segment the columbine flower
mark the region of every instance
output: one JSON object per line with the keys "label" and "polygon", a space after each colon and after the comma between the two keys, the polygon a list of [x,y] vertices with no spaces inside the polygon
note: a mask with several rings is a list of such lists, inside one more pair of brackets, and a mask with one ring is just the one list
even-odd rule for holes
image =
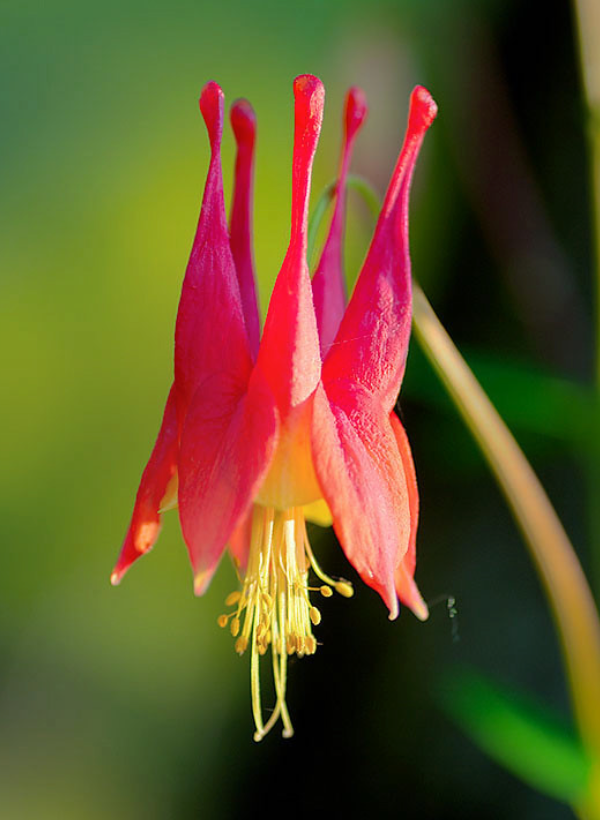
{"label": "columbine flower", "polygon": [[[414,581],[418,497],[413,462],[405,431],[393,411],[403,377],[411,324],[411,288],[407,213],[411,177],[424,134],[436,115],[436,104],[422,86],[412,92],[407,133],[368,252],[350,302],[346,308],[341,258],[346,180],[352,145],[367,112],[361,91],[353,88],[347,96],[341,166],[331,227],[312,284],[307,265],[307,219],[312,164],[322,123],[324,88],[318,78],[308,75],[295,79],[295,138],[293,151],[291,237],[260,338],[251,237],[251,199],[256,126],[253,110],[245,100],[233,103],[231,120],[237,143],[234,196],[228,231],[224,204],[220,152],[223,122],[223,94],[216,82],[207,83],[199,101],[211,144],[211,158],[198,227],[183,285],[176,326],[174,379],[158,438],[140,484],[129,529],[111,580],[117,585],[130,565],[153,546],[159,534],[162,512],[178,504],[183,535],[193,567],[195,593],[204,594],[227,544],[239,569],[241,589],[230,594],[225,603],[232,611],[219,617],[220,626],[229,625],[238,654],[250,649],[252,702],[258,740],[282,717],[285,737],[293,733],[285,701],[287,655],[312,655],[318,646],[313,630],[322,618],[310,594],[352,596],[351,583],[330,578],[318,565],[308,540],[305,519],[331,520],[344,552],[363,580],[380,594],[393,620],[398,615],[398,598],[422,620],[429,614]],[[259,682],[259,657],[271,649],[277,703],[268,721],[263,722]],[[310,587],[311,568],[319,583]]]}

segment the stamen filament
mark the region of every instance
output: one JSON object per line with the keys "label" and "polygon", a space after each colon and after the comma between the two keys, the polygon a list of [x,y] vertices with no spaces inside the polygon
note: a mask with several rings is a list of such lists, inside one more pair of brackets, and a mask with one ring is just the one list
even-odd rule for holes
{"label": "stamen filament", "polygon": [[320,591],[323,597],[331,597],[331,587],[333,587],[338,593],[344,597],[349,598],[353,597],[354,591],[351,583],[342,579],[336,581],[325,573],[320,567],[311,549],[305,523],[304,524],[304,547],[309,558],[312,568],[315,573],[327,586],[321,587]]}
{"label": "stamen filament", "polygon": [[264,727],[262,719],[262,711],[260,689],[260,684],[258,654],[256,644],[256,621],[255,619],[253,629],[251,659],[251,695],[253,715],[256,727],[256,733],[262,737],[264,733]]}

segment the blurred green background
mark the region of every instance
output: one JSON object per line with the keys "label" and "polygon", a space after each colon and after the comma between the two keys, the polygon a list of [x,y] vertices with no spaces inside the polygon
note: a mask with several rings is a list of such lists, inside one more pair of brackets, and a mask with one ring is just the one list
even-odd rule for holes
{"label": "blurred green background", "polygon": [[[259,115],[255,233],[263,312],[286,245],[289,219],[293,76],[318,73],[328,89],[325,123],[314,175],[313,199],[335,174],[344,91],[352,83],[366,90],[372,113],[358,143],[353,168],[383,191],[401,142],[411,86],[426,84],[439,103],[440,116],[426,140],[415,182],[411,224],[413,271],[538,470],[587,568],[593,572],[589,506],[590,421],[585,386],[592,368],[591,270],[585,130],[570,5],[560,0],[539,4],[531,0],[444,0],[257,2],[2,0],[0,4],[0,312],[0,346],[3,356],[0,618],[0,817],[21,820],[267,817],[277,813],[418,818],[569,818],[571,810],[531,790],[485,757],[446,719],[439,703],[457,665],[472,665],[509,687],[528,690],[570,724],[566,689],[552,623],[530,560],[486,466],[414,344],[400,405],[415,455],[423,500],[417,579],[431,607],[431,621],[422,626],[407,612],[392,625],[378,596],[358,582],[354,600],[324,602],[318,655],[292,664],[288,701],[297,736],[283,742],[277,730],[260,745],[253,744],[247,658],[240,660],[215,620],[236,580],[226,559],[204,599],[194,599],[190,571],[175,512],[168,516],[155,552],[136,566],[118,590],[110,587],[109,574],[126,528],[138,481],[155,436],[172,374],[174,320],[207,169],[208,147],[196,100],[205,81],[216,78],[230,101],[245,95]],[[351,195],[347,263],[349,279],[356,273],[373,224],[367,210]],[[323,566],[332,572],[354,578],[330,532],[315,529],[313,540]],[[234,141],[227,132],[223,148],[226,191],[230,191]],[[458,616],[448,618],[447,596],[456,598]]]}

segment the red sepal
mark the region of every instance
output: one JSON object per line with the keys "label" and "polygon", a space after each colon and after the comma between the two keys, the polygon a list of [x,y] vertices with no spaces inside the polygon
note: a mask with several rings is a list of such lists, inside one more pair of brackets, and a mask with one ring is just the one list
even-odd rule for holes
{"label": "red sepal", "polygon": [[419,514],[419,498],[415,467],[409,443],[404,427],[393,411],[390,415],[390,421],[402,462],[407,488],[410,519],[410,534],[407,551],[397,567],[395,574],[396,590],[401,603],[409,607],[420,620],[426,620],[428,616],[428,608],[421,595],[414,580],[414,576],[416,564],[416,542]]}
{"label": "red sepal", "polygon": [[208,131],[211,147],[211,158],[199,222],[183,284],[176,325],[175,352],[175,379],[179,425],[182,429],[189,404],[199,385],[215,373],[223,373],[237,383],[246,382],[252,365],[245,325],[237,276],[230,247],[223,195],[220,149],[223,123],[223,93],[217,83],[209,82],[201,94],[200,106]]}
{"label": "red sepal", "polygon": [[178,430],[174,387],[171,387],[167,401],[160,430],[154,447],[141,479],[129,528],[118,559],[111,576],[111,583],[115,585],[119,584],[123,576],[134,561],[151,549],[158,537],[161,526],[161,516],[159,511],[170,483],[177,477]]}
{"label": "red sepal", "polygon": [[179,511],[182,530],[194,571],[196,594],[202,594],[206,589],[227,543],[248,512],[269,467],[277,443],[278,415],[273,396],[260,371],[255,370],[248,384],[234,382],[225,374],[218,373],[207,379],[196,391],[186,417],[181,440],[179,463]]}
{"label": "red sepal", "polygon": [[314,398],[312,448],[316,472],[325,499],[332,513],[334,529],[347,558],[365,582],[379,593],[390,611],[390,620],[398,616],[398,605],[395,583],[395,571],[407,551],[410,537],[410,509],[403,464],[388,416],[377,402],[350,381],[340,381],[318,389]]}
{"label": "red sepal", "polygon": [[412,296],[408,233],[408,202],[413,171],[424,135],[437,113],[435,102],[424,88],[416,87],[411,96],[408,126],[403,146],[392,177],[371,245],[334,342],[323,364],[323,382],[327,384],[348,375],[368,393],[377,397],[389,414],[399,393],[405,366],[411,325]]}
{"label": "red sepal", "polygon": [[294,80],[295,110],[295,132],[292,175],[292,224],[290,244],[272,293],[258,356],[257,365],[264,373],[275,396],[283,421],[288,412],[300,405],[311,395],[319,381],[321,369],[318,334],[314,309],[311,283],[306,260],[308,210],[312,165],[321,128],[324,100],[324,87],[319,79],[310,75],[303,75]]}

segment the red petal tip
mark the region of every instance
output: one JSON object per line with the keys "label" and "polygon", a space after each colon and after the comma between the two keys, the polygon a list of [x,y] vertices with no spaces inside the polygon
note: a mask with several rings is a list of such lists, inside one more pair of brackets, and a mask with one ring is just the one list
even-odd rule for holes
{"label": "red petal tip", "polygon": [[392,602],[385,601],[389,609],[388,620],[393,621],[397,619],[400,613],[400,609],[395,593],[391,601]]}
{"label": "red petal tip", "polygon": [[222,134],[224,114],[224,95],[222,90],[216,82],[210,81],[204,87],[202,91],[199,103],[201,112],[205,122],[208,131],[210,143],[213,150],[220,146]]}
{"label": "red petal tip", "polygon": [[409,132],[413,132],[421,133],[428,129],[437,115],[438,111],[438,107],[430,93],[422,86],[416,86],[412,92],[410,100],[409,123]]}
{"label": "red petal tip", "polygon": [[194,594],[200,598],[205,593],[209,586],[212,578],[212,572],[208,571],[203,571],[196,574],[194,578]]}
{"label": "red petal tip", "polygon": [[119,585],[122,577],[122,573],[118,573],[117,571],[113,571],[110,577],[110,582],[112,586],[116,586]]}
{"label": "red petal tip", "polygon": [[307,75],[296,76],[293,85],[295,100],[296,124],[303,130],[311,130],[314,136],[318,137],[322,122],[325,93],[325,89],[320,79],[313,75]]}
{"label": "red petal tip", "polygon": [[351,87],[347,93],[345,108],[345,125],[347,137],[351,139],[361,127],[365,120],[368,113],[368,108],[364,92],[359,87]]}
{"label": "red petal tip", "polygon": [[232,104],[230,112],[230,119],[237,144],[253,144],[256,133],[256,116],[254,110],[249,102],[244,99],[238,99]]}
{"label": "red petal tip", "polygon": [[412,610],[415,616],[422,622],[426,621],[429,617],[429,610],[427,604],[421,599],[412,606]]}

